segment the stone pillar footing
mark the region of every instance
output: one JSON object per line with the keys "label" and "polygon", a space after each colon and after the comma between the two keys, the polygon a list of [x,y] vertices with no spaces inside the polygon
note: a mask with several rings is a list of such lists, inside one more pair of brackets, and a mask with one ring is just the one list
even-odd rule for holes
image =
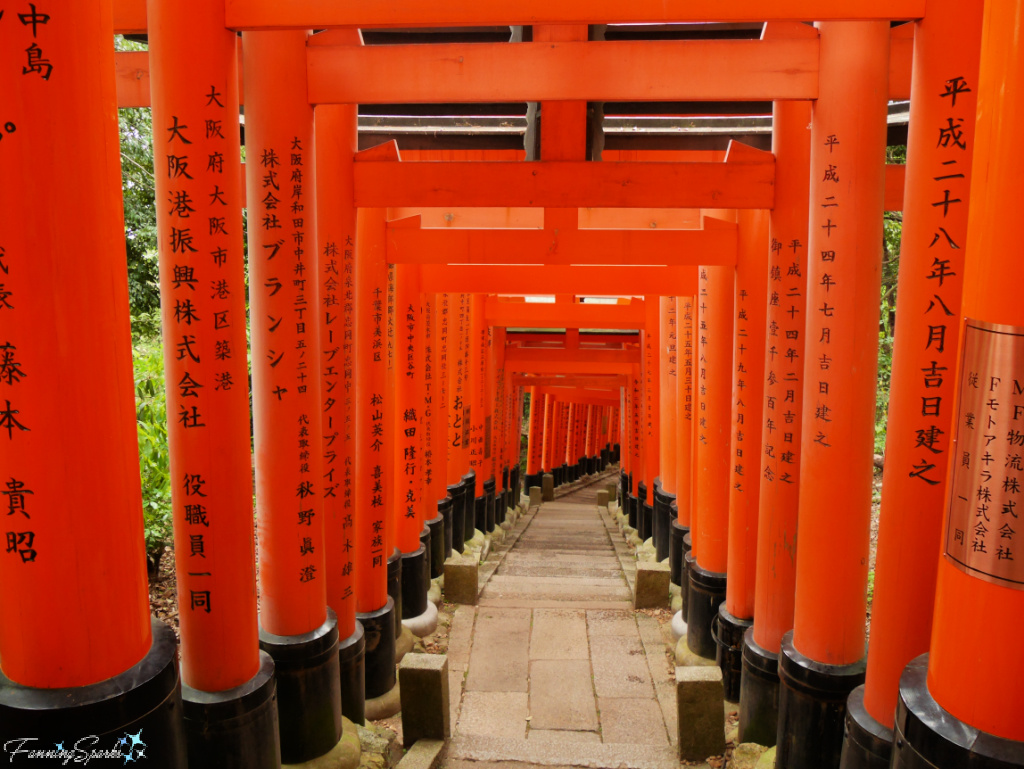
{"label": "stone pillar footing", "polygon": [[726,596],[726,574],[704,570],[695,560],[690,560],[688,573],[687,628],[687,645],[692,652],[707,659],[715,659],[717,655],[716,646],[712,632],[712,622],[717,616],[719,608]]}
{"label": "stone pillar footing", "polygon": [[341,739],[342,721],[339,648],[337,620],[333,610],[328,608],[326,621],[312,632],[291,636],[271,634],[261,627],[259,633],[260,649],[272,657],[276,668],[279,731],[282,763],[301,763],[328,753]]}
{"label": "stone pillar footing", "polygon": [[[357,619],[362,624],[365,635],[365,697],[366,701],[380,697],[388,693],[395,684],[395,636],[393,630],[396,608],[390,595],[385,605],[376,611],[364,613],[357,613]],[[371,718],[367,709],[366,717]],[[389,626],[392,632],[388,633]]]}
{"label": "stone pillar footing", "polygon": [[405,658],[398,669],[402,686],[401,701],[403,744],[407,749],[419,739],[448,740],[451,735],[449,683],[447,656],[434,654],[414,654]]}
{"label": "stone pillar footing", "polygon": [[793,644],[793,630],[783,637],[779,666],[780,678],[779,719],[777,737],[777,765],[786,769],[817,769],[840,766],[847,698],[852,690],[864,682],[866,667],[865,658],[848,665],[831,665],[810,659],[798,651]]}
{"label": "stone pillar footing", "polygon": [[11,740],[32,738],[21,747],[25,750],[48,749],[60,741],[69,749],[80,738],[95,735],[101,740],[96,744],[106,749],[127,733],[145,732],[146,749],[161,757],[160,767],[186,769],[188,762],[177,660],[177,644],[173,630],[159,620],[151,618],[153,639],[149,652],[135,665],[119,675],[95,684],[75,688],[41,689],[18,685],[0,673],[0,746]]}
{"label": "stone pillar footing", "polygon": [[438,623],[438,609],[432,602],[428,601],[424,612],[416,617],[405,619],[402,620],[403,626],[413,634],[416,638],[422,638],[431,634],[436,630]]}
{"label": "stone pillar footing", "polygon": [[927,688],[927,653],[914,659],[905,669],[901,677],[894,732],[895,753],[892,760],[892,769],[931,769],[935,767],[953,767],[968,766],[972,769],[1008,769],[1012,767],[1024,767],[1024,742],[1008,740],[979,730],[954,717],[933,699]]}
{"label": "stone pillar footing", "polygon": [[889,769],[893,745],[893,731],[880,723],[869,714],[864,705],[864,685],[854,688],[847,700],[844,741],[841,756],[840,769]]}
{"label": "stone pillar footing", "polygon": [[681,587],[686,584],[683,580],[685,548],[684,550],[684,538],[689,532],[689,527],[684,527],[679,524],[676,516],[673,511],[669,534],[669,559],[671,584]]}
{"label": "stone pillar footing", "polygon": [[398,548],[394,548],[391,555],[387,560],[387,590],[389,597],[393,600],[395,607],[394,621],[395,625],[394,629],[396,639],[401,631],[402,607],[402,554]]}
{"label": "stone pillar footing", "polygon": [[426,609],[428,603],[427,594],[430,584],[429,566],[426,549],[422,544],[418,549],[410,553],[401,554],[400,578],[401,582],[401,615],[400,620],[410,619],[422,615]]}
{"label": "stone pillar footing", "polygon": [[541,479],[542,499],[544,501],[554,501],[554,476],[550,473],[543,474]]}
{"label": "stone pillar footing", "polygon": [[188,765],[197,769],[218,769],[222,767],[233,769],[277,769],[280,765],[280,751],[278,713],[274,662],[268,653],[260,651],[260,669],[254,677],[239,687],[217,692],[203,692],[182,684],[182,702],[189,756]]}
{"label": "stone pillar footing", "polygon": [[727,611],[725,602],[721,602],[719,608],[713,635],[717,647],[716,660],[722,670],[725,699],[730,702],[736,703],[740,702],[742,658],[745,631],[752,627],[753,620],[737,618]]}
{"label": "stone pillar footing", "polygon": [[754,639],[754,630],[750,627],[744,635],[740,692],[739,736],[740,742],[751,742],[770,747],[775,745],[777,737],[779,682],[778,666],[779,656],[759,646]]}
{"label": "stone pillar footing", "polygon": [[353,634],[339,642],[339,654],[342,710],[343,718],[357,724],[365,724],[365,633],[362,625],[357,619]]}

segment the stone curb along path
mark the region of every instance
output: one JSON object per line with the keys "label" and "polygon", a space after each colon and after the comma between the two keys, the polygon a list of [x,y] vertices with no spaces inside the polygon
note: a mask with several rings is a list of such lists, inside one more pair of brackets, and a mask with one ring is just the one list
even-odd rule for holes
{"label": "stone curb along path", "polygon": [[610,470],[565,496],[529,509],[481,565],[479,605],[456,608],[449,633],[448,661],[453,737],[444,766],[486,769],[491,766],[525,765],[665,769],[680,767],[674,742],[676,733],[674,675],[664,651],[665,640],[658,619],[633,612],[628,567],[631,556],[612,519],[597,507],[597,491],[617,476]]}

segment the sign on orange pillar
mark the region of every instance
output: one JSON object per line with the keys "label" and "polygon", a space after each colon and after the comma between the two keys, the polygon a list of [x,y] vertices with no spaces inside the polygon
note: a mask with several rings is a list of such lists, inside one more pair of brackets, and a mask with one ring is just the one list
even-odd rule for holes
{"label": "sign on orange pillar", "polygon": [[197,689],[214,692],[238,686],[254,677],[259,665],[254,595],[251,493],[252,485],[247,384],[245,278],[243,270],[236,36],[222,29],[222,3],[207,5],[150,2],[149,17],[155,26],[150,48],[155,146],[159,147],[155,173],[168,421],[175,537],[179,546],[176,564],[182,640],[182,670],[185,683]]}
{"label": "sign on orange pillar", "polygon": [[[892,728],[900,676],[910,660],[927,651],[930,640],[938,551],[954,420],[953,401],[964,268],[981,36],[982,2],[958,3],[935,0],[915,29],[911,111],[897,309],[898,331],[895,338],[885,448],[886,472],[883,479],[872,619],[865,688],[850,699],[851,716],[858,717],[854,730]],[[962,127],[955,139],[935,141],[950,126]]]}
{"label": "sign on orange pillar", "polygon": [[396,272],[395,299],[396,322],[395,335],[395,362],[393,369],[395,396],[395,470],[392,487],[396,498],[396,545],[404,555],[419,549],[422,518],[420,503],[422,495],[422,469],[420,415],[423,397],[418,385],[422,367],[422,344],[417,345],[417,336],[422,331],[420,318],[418,268],[414,265],[399,264],[394,267]]}
{"label": "sign on orange pillar", "polygon": [[[0,188],[0,455],[5,548],[0,561],[0,601],[6,620],[0,624],[0,654],[9,692],[90,685],[125,672],[149,654],[153,640],[149,615],[132,367],[114,83],[109,4],[92,1],[40,9],[9,6],[0,27],[0,89],[6,95],[0,108],[0,159],[4,180]],[[251,604],[247,623],[228,609],[204,620],[222,627],[246,658],[229,675],[253,674],[256,664],[255,607]],[[230,523],[219,529],[227,556],[232,552]],[[5,718],[11,703],[0,695]],[[230,581],[219,594],[229,601]],[[180,498],[180,474],[172,492]],[[6,723],[0,733],[13,738]]]}
{"label": "sign on orange pillar", "polygon": [[677,321],[679,328],[677,332],[676,425],[676,498],[679,526],[690,529],[693,492],[693,436],[694,314],[694,300],[692,296],[677,297]]}
{"label": "sign on orange pillar", "polygon": [[[838,766],[843,732],[842,714],[834,709],[826,716],[820,704],[864,682],[865,598],[868,568],[878,334],[878,303],[881,269],[889,27],[885,22],[820,23],[822,92],[812,108],[809,243],[806,356],[815,374],[805,380],[794,628],[783,640],[780,667],[779,761],[786,767]],[[829,682],[808,687],[805,682],[813,669],[813,680]]]}
{"label": "sign on orange pillar", "polygon": [[320,382],[315,359],[319,349],[318,283],[316,271],[313,135],[313,109],[293,85],[305,78],[305,32],[245,33],[244,59],[247,88],[247,198],[252,216],[249,237],[253,364],[252,368],[257,520],[260,554],[261,626],[270,633],[288,637],[311,632],[325,622],[326,612]]}
{"label": "sign on orange pillar", "polygon": [[544,473],[549,473],[553,465],[554,442],[555,426],[555,415],[557,404],[555,397],[552,393],[544,393],[544,399],[543,444],[541,468]]}
{"label": "sign on orange pillar", "polygon": [[660,385],[659,389],[660,433],[660,473],[662,490],[674,499],[677,485],[676,474],[677,469],[676,456],[676,414],[677,344],[677,330],[678,318],[676,297],[666,296],[660,298],[660,365],[659,369]]}
{"label": "sign on orange pillar", "polygon": [[714,658],[715,648],[710,625],[726,592],[728,525],[728,506],[731,475],[730,435],[732,363],[733,357],[733,318],[735,294],[735,267],[701,266],[698,273],[698,326],[696,334],[697,346],[697,421],[695,428],[697,494],[691,524],[694,561],[689,571],[687,633],[688,647],[700,656]]}
{"label": "sign on orange pillar", "polygon": [[[951,732],[972,734],[971,745],[981,762],[995,762],[994,751],[1018,764],[1024,727],[1019,715],[1022,699],[1018,683],[1024,676],[1024,656],[1021,652],[1024,599],[1021,554],[1015,540],[1019,525],[1024,439],[1019,420],[1024,411],[1020,362],[1024,319],[1019,293],[1020,275],[1013,191],[1020,179],[1019,117],[1024,109],[1024,85],[1018,21],[1024,9],[1019,0],[985,3],[978,82],[955,79],[940,84],[941,92],[976,88],[978,116],[964,277],[959,366],[949,369],[955,383],[953,442],[957,452],[949,476],[927,677],[924,681],[924,658],[913,661],[903,675],[896,725],[903,736],[921,718],[913,697],[934,708],[931,698],[952,716],[939,730],[944,747]],[[940,135],[963,141],[970,113],[959,95],[955,107],[950,96],[941,114]],[[933,763],[943,761],[919,739],[905,741],[903,749],[924,752]],[[947,160],[957,160],[942,168],[961,172],[965,154],[951,147]],[[994,645],[978,640],[977,629],[991,626],[1000,641]],[[974,761],[958,746],[946,751],[957,761]],[[943,185],[936,200],[963,198],[951,185],[948,198]],[[941,231],[939,260],[950,258]],[[988,735],[1015,742],[1003,744]]]}
{"label": "sign on orange pillar", "polygon": [[533,486],[540,486],[540,480],[542,460],[544,400],[545,396],[539,392],[537,387],[529,387],[528,392],[530,400],[529,410],[526,479],[526,492]]}
{"label": "sign on orange pillar", "polygon": [[758,508],[762,449],[760,437],[765,360],[762,342],[765,337],[767,303],[783,301],[777,293],[768,294],[768,261],[765,257],[765,249],[768,244],[768,213],[760,210],[738,211],[739,237],[737,259],[732,391],[731,480],[730,487],[726,600],[719,608],[719,638],[722,644],[722,667],[727,700],[738,702],[740,694],[740,675],[744,632],[751,626],[754,609]]}
{"label": "sign on orange pillar", "polygon": [[778,159],[776,182],[776,207],[770,212],[768,260],[770,296],[778,295],[780,301],[768,303],[766,320],[763,418],[760,427],[763,447],[759,468],[760,482],[753,629],[746,634],[740,717],[740,735],[763,744],[774,744],[777,736],[778,656],[783,635],[793,626],[796,567],[796,542],[804,388],[805,330],[808,257],[808,180],[810,176],[810,147],[809,143],[810,103],[781,101],[773,103],[773,151]]}
{"label": "sign on orange pillar", "polygon": [[353,201],[352,161],[356,148],[356,108],[352,105],[322,105],[315,109],[317,240],[320,256],[317,270],[320,282],[321,389],[323,442],[325,555],[327,602],[336,614],[341,638],[346,639],[356,633],[352,554],[355,516],[354,497],[355,447],[354,420],[355,354],[354,331],[355,209]]}

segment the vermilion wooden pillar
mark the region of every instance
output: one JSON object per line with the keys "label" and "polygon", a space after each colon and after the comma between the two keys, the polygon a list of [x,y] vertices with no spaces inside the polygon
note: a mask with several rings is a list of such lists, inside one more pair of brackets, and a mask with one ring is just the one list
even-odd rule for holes
{"label": "vermilion wooden pillar", "polygon": [[[930,3],[926,17],[916,24],[908,157],[895,340],[886,445],[872,621],[865,687],[853,691],[848,703],[844,767],[889,766],[893,720],[901,672],[911,660],[927,651],[930,638],[941,521],[954,425],[953,398],[957,382],[956,354],[960,333],[958,321],[967,241],[967,223],[981,39],[982,2],[953,3],[940,1]],[[935,141],[951,119],[962,128],[954,141]],[[947,197],[956,203],[933,205]]]}
{"label": "vermilion wooden pillar", "polygon": [[685,624],[688,610],[688,581],[687,558],[692,548],[691,525],[694,492],[693,473],[694,456],[693,439],[694,318],[695,316],[693,296],[678,296],[676,300],[676,373],[674,397],[676,402],[675,456],[676,460],[676,513],[670,524],[670,538],[669,551],[671,584],[679,587],[684,604],[678,615],[678,621]]}
{"label": "vermilion wooden pillar", "polygon": [[733,359],[733,320],[735,293],[735,267],[700,266],[698,277],[696,348],[696,400],[697,410],[694,439],[697,487],[695,507],[691,515],[692,560],[688,571],[687,628],[687,644],[691,651],[706,658],[715,657],[715,647],[711,632],[711,624],[725,595],[726,583],[729,490],[731,474],[730,435],[732,363]]}
{"label": "vermilion wooden pillar", "polygon": [[[1024,674],[1021,634],[1024,612],[1020,558],[1017,541],[1022,458],[1020,416],[1024,411],[1020,355],[1024,333],[1024,314],[1019,295],[1021,267],[1014,248],[1017,220],[1012,214],[1015,197],[1010,193],[1020,176],[1019,127],[1024,108],[1024,73],[1018,26],[1024,7],[1018,0],[985,3],[978,81],[944,81],[939,92],[969,88],[977,93],[977,129],[973,168],[962,309],[953,319],[961,324],[959,366],[949,368],[955,383],[953,445],[957,446],[950,469],[929,656],[916,658],[903,673],[895,725],[894,766],[904,767],[922,759],[938,766],[1024,766],[1024,725],[1018,715],[1022,702],[1019,684]],[[955,106],[949,96],[940,115],[942,130],[956,131],[971,120],[959,95]],[[944,160],[957,160],[943,167],[943,175],[963,163],[966,152],[949,147]],[[944,248],[935,255],[945,260],[950,253]],[[965,198],[952,187],[949,198]],[[946,200],[944,184],[935,199]]]}
{"label": "vermilion wooden pillar", "polygon": [[675,297],[662,296],[659,301],[659,424],[659,458],[660,496],[656,493],[655,501],[654,538],[657,561],[662,561],[669,557],[669,549],[672,517],[672,505],[676,500],[676,376],[677,310]]}
{"label": "vermilion wooden pillar", "polygon": [[[430,584],[429,530],[424,530],[425,522],[423,508],[425,458],[423,409],[424,405],[423,384],[425,345],[423,310],[417,265],[399,264],[394,267],[396,276],[395,299],[395,357],[393,371],[395,386],[395,474],[393,486],[396,498],[396,543],[401,552],[401,611],[403,620],[413,620],[436,608],[426,599]],[[417,630],[422,629],[419,623],[414,623]]]}
{"label": "vermilion wooden pillar", "polygon": [[646,501],[646,486],[643,482],[645,457],[642,430],[643,417],[642,388],[642,372],[640,364],[631,364],[631,383],[628,389],[631,432],[630,438],[631,452],[629,488],[629,526],[638,531],[641,504]]}
{"label": "vermilion wooden pillar", "polygon": [[362,625],[356,620],[356,598],[354,590],[355,506],[355,369],[355,246],[356,210],[354,204],[353,160],[357,147],[357,110],[355,105],[320,105],[315,108],[315,138],[318,274],[320,285],[320,365],[322,409],[325,554],[327,604],[336,614],[340,639],[339,652],[343,716],[358,724],[364,721],[364,678],[362,662],[365,652],[365,637]]}
{"label": "vermilion wooden pillar", "polygon": [[[72,4],[6,6],[0,25],[0,136],[0,370],[0,463],[5,547],[0,562],[0,603],[6,619],[0,624],[0,739],[24,739],[20,749],[51,749],[61,739],[70,747],[83,736],[101,734],[106,747],[136,723],[150,734],[170,767],[185,767],[174,633],[149,615],[133,389],[114,79],[110,4],[88,1]],[[258,670],[254,606],[246,614],[227,607],[213,620],[248,657],[231,672],[249,678]],[[219,530],[227,553],[233,551],[230,523]],[[222,572],[221,595],[230,600],[232,576]]]}
{"label": "vermilion wooden pillar", "polygon": [[739,229],[734,316],[735,320],[732,387],[731,482],[729,495],[728,572],[726,599],[718,608],[718,635],[721,646],[720,662],[727,701],[739,702],[744,632],[751,626],[754,613],[758,505],[763,456],[760,433],[765,371],[765,355],[761,342],[765,337],[767,305],[783,301],[782,295],[768,293],[768,261],[765,256],[768,239],[768,212],[759,210],[744,210],[737,213]]}
{"label": "vermilion wooden pillar", "polygon": [[526,475],[524,493],[529,493],[529,488],[541,486],[543,443],[544,395],[535,387],[529,387],[527,391],[530,398]]}
{"label": "vermilion wooden pillar", "polygon": [[[660,298],[656,295],[644,296],[645,327],[641,334],[642,341],[641,354],[643,370],[643,414],[644,470],[643,480],[646,488],[647,500],[641,507],[638,519],[638,529],[641,540],[653,538],[656,500],[661,499],[659,475],[660,469],[660,363]],[[659,511],[661,506],[660,500],[658,505]]]}
{"label": "vermilion wooden pillar", "polygon": [[768,301],[764,341],[765,371],[761,433],[760,484],[753,628],[745,634],[741,680],[740,737],[767,745],[776,743],[778,702],[778,657],[783,636],[792,627],[796,571],[796,541],[804,390],[803,385],[806,335],[808,247],[808,182],[810,175],[810,102],[778,102],[773,105],[773,152],[777,158],[776,205],[769,216],[768,296],[778,295],[778,302]]}
{"label": "vermilion wooden pillar", "polygon": [[363,624],[367,637],[365,694],[367,699],[380,698],[395,687],[395,603],[388,590],[388,553],[385,547],[387,521],[385,498],[391,491],[386,471],[390,437],[385,429],[387,370],[387,322],[386,211],[382,209],[358,209],[356,219],[355,312],[355,501],[356,505],[354,563],[358,618]]}
{"label": "vermilion wooden pillar", "polygon": [[[317,269],[313,110],[296,84],[304,83],[306,31],[245,33],[243,44],[247,113],[247,202],[252,219],[248,228],[253,400],[257,525],[260,556],[260,646],[279,663],[278,687],[282,760],[286,763],[301,763],[328,753],[341,739],[341,708],[337,651],[330,666],[322,664],[325,649],[337,650],[339,632],[334,614],[327,606],[324,536],[321,389],[316,362],[320,348],[319,283]],[[310,719],[310,714],[327,712],[331,718]],[[244,324],[244,317],[228,321]]]}
{"label": "vermilion wooden pillar", "polygon": [[445,561],[450,555],[450,536],[446,535],[446,515],[450,520],[450,504],[446,487],[447,417],[444,405],[446,386],[446,369],[442,363],[439,315],[440,294],[430,293],[422,296],[424,341],[423,360],[423,380],[420,428],[422,434],[423,470],[423,491],[421,501],[421,513],[430,533],[429,570],[430,580],[436,580],[443,575]]}
{"label": "vermilion wooden pillar", "polygon": [[806,358],[814,374],[805,379],[794,631],[784,637],[780,659],[780,692],[778,746],[778,766],[789,768],[838,766],[845,708],[831,705],[863,681],[865,596],[867,578],[878,337],[878,303],[881,261],[889,33],[886,22],[838,22],[819,24],[821,40],[820,95],[812,110],[808,288]]}
{"label": "vermilion wooden pillar", "polygon": [[464,425],[464,407],[461,378],[464,362],[464,349],[461,336],[461,295],[444,293],[440,305],[440,330],[442,345],[442,355],[446,372],[445,407],[447,419],[445,424],[446,442],[447,491],[452,498],[450,521],[452,548],[461,554],[464,550],[464,542],[466,491],[462,476],[464,469],[462,463],[462,437]]}
{"label": "vermilion wooden pillar", "polygon": [[475,477],[473,514],[475,531],[486,532],[486,494],[484,487],[487,477],[484,465],[484,426],[485,404],[484,396],[486,361],[483,350],[486,333],[484,314],[485,295],[480,294],[468,295],[468,307],[469,317],[467,333],[467,388],[469,465]]}
{"label": "vermilion wooden pillar", "polygon": [[470,296],[466,294],[455,294],[450,312],[451,349],[454,353],[450,369],[451,394],[449,420],[451,434],[449,443],[450,461],[454,460],[463,490],[462,499],[462,543],[472,539],[475,526],[476,473],[471,465],[471,444],[472,396],[470,386]]}

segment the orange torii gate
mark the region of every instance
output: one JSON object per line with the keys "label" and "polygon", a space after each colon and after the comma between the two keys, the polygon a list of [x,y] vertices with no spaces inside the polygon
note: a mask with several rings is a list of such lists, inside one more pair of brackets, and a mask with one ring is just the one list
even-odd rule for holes
{"label": "orange torii gate", "polygon": [[[601,408],[616,404],[554,379],[622,382],[629,478],[664,506],[671,491],[692,539],[688,637],[707,655],[712,615],[720,622],[724,666],[734,671],[745,622],[744,675],[764,678],[763,696],[778,690],[779,766],[865,766],[900,765],[1024,765],[1018,691],[1020,582],[1013,545],[1018,463],[1016,342],[1023,334],[1011,237],[1015,121],[1023,98],[1016,38],[1021,0],[976,3],[860,0],[712,3],[510,2],[352,7],[324,0],[84,1],[71,9],[0,9],[0,83],[17,97],[2,115],[0,157],[19,183],[2,193],[0,312],[12,321],[3,342],[0,442],[10,520],[0,596],[20,624],[0,630],[0,737],[32,732],[59,739],[84,725],[103,735],[146,727],[166,765],[268,766],[325,755],[342,736],[338,678],[369,716],[393,706],[403,605],[400,564],[434,553],[427,524],[461,501],[460,547],[496,522],[490,508],[498,477],[513,479],[522,386],[554,407],[569,386],[572,409],[548,408],[551,459],[564,417],[567,462],[595,452]],[[178,668],[166,628],[145,618],[131,435],[122,396],[129,388],[122,273],[109,256],[117,253],[116,152],[109,152],[115,103],[153,105],[163,312],[182,637],[183,708],[176,708]],[[724,157],[585,161],[580,107],[641,96],[650,100],[773,100],[776,117],[773,154],[734,145]],[[559,116],[542,127],[542,161],[401,160],[393,144],[356,154],[356,103],[539,100]],[[864,615],[881,211],[900,207],[907,180],[907,245],[893,391],[894,415],[878,571],[878,623],[865,666]],[[588,42],[587,23],[668,23],[714,19],[771,21],[760,41]],[[357,28],[509,23],[536,25],[532,43],[361,46]],[[256,622],[247,438],[240,208],[248,201],[261,615]],[[884,169],[885,100],[914,97],[908,169]],[[665,295],[690,312],[692,381],[669,382]],[[591,210],[672,208],[703,209],[687,229],[639,228]],[[594,343],[567,331],[564,345],[513,339],[516,327],[636,330],[640,339]],[[624,304],[530,303],[496,295],[533,293],[548,284],[553,293],[644,297]],[[37,179],[55,147],[75,155],[77,166],[56,192]],[[427,339],[440,351],[441,408],[426,415]],[[976,653],[973,629],[996,616],[1009,654]],[[112,56],[109,31],[150,33],[151,53]],[[67,583],[77,592],[63,636],[42,626]],[[241,191],[237,107],[246,91],[249,161]],[[71,376],[83,405],[65,420],[56,383]],[[443,467],[451,498],[426,481],[425,446]],[[966,215],[975,111],[980,125],[971,224]],[[772,245],[766,250],[746,224],[769,210]],[[496,217],[480,231],[432,225],[444,214],[467,221]],[[741,730],[753,729],[757,698],[741,696]],[[365,628],[367,682],[354,687],[355,668]],[[528,265],[535,283],[501,273],[499,265]],[[745,376],[763,366],[763,381],[744,399]],[[83,531],[68,509],[85,510],[97,531]],[[95,190],[93,201],[65,201],[70,188]],[[425,579],[407,604],[419,607]],[[73,530],[88,556],[70,548]]]}

